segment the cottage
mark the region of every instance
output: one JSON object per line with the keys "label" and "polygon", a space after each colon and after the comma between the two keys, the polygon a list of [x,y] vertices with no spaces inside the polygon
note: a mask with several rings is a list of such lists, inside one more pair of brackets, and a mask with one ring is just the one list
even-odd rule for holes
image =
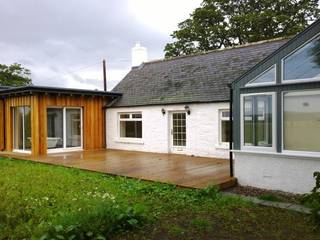
{"label": "cottage", "polygon": [[116,99],[107,109],[107,147],[113,149],[131,150],[164,153],[175,153],[199,156],[223,158],[229,158],[229,102],[230,92],[228,84],[273,52],[288,40],[278,39],[277,40],[267,41],[231,48],[213,51],[207,53],[143,63],[138,67],[134,67],[122,81],[113,90],[122,93],[122,97]]}
{"label": "cottage", "polygon": [[309,27],[286,43],[262,61],[232,83],[233,95],[233,132],[235,164],[235,174],[240,184],[298,193],[304,193],[310,191],[314,185],[313,172],[320,170],[320,52],[320,20]]}

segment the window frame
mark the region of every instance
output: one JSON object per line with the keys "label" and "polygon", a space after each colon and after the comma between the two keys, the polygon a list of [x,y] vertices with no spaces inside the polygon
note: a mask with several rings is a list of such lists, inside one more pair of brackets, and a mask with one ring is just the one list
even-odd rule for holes
{"label": "window frame", "polygon": [[282,116],[281,117],[281,124],[282,128],[281,135],[281,152],[284,154],[300,156],[306,156],[306,155],[310,156],[314,156],[318,157],[320,156],[320,152],[301,151],[290,150],[286,150],[284,147],[284,97],[285,93],[302,92],[314,91],[318,91],[320,94],[320,90],[319,88],[317,89],[303,89],[286,91],[282,91],[281,96],[281,102],[282,100],[281,107],[282,111],[281,112]]}
{"label": "window frame", "polygon": [[[138,141],[143,139],[143,116],[142,112],[138,111],[136,112],[119,112],[118,115],[118,138],[121,140],[129,140]],[[141,134],[141,138],[135,137],[121,137],[121,121],[127,122],[128,121],[141,121],[142,126],[141,129],[142,133]],[[141,114],[141,118],[133,118],[134,113],[135,114]],[[121,114],[122,116],[124,114],[128,114],[129,116],[129,118],[121,118]]]}
{"label": "window frame", "polygon": [[[219,145],[224,146],[226,146],[230,143],[228,142],[223,142],[222,139],[222,121],[228,121],[228,124],[230,124],[230,109],[219,109]],[[224,112],[229,112],[229,117],[223,117],[222,114]]]}
{"label": "window frame", "polygon": [[[246,87],[255,86],[263,86],[274,85],[278,82],[276,81],[277,75],[277,64],[274,64],[272,65],[262,72],[252,79],[245,85]],[[272,69],[273,68],[275,69],[274,80],[273,82],[267,82],[257,83],[253,83],[253,82],[267,72]]]}
{"label": "window frame", "polygon": [[320,36],[320,32],[319,34],[317,34],[301,45],[293,50],[288,54],[283,57],[282,56],[281,63],[281,83],[290,84],[298,83],[302,83],[315,82],[320,81],[320,76],[316,78],[308,78],[294,79],[284,80],[284,63],[285,59],[286,59],[291,56],[302,48],[308,44],[316,38]]}
{"label": "window frame", "polygon": [[[277,139],[276,135],[277,131],[276,132],[277,124],[277,110],[276,105],[277,107],[276,100],[276,92],[260,92],[258,93],[254,93],[240,94],[240,142],[241,150],[253,151],[264,152],[276,152],[277,143]],[[267,95],[271,96],[272,102],[272,147],[252,146],[246,146],[244,143],[244,98],[248,96],[258,96],[261,95]]]}
{"label": "window frame", "polygon": [[[83,111],[82,107],[70,107],[52,106],[48,106],[47,109],[62,109],[63,111],[63,146],[62,148],[58,148],[48,149],[47,147],[47,153],[52,153],[65,152],[72,151],[83,150]],[[74,147],[66,147],[66,138],[67,134],[66,125],[66,113],[67,109],[78,109],[80,110],[81,132],[80,138],[81,142],[80,146]]]}
{"label": "window frame", "polygon": [[[32,132],[32,115],[31,118],[30,124],[31,132],[31,148],[30,150],[26,150],[25,147],[25,141],[24,143],[25,135],[25,109],[26,107],[30,108],[30,114],[32,114],[32,109],[30,105],[24,105],[20,106],[16,106],[12,107],[12,111],[11,109],[12,115],[12,151],[17,153],[21,153],[30,154],[32,153]],[[23,149],[17,149],[14,147],[15,143],[14,141],[15,141],[14,137],[17,130],[15,128],[15,108],[20,108],[20,107],[24,108],[23,112],[22,125],[23,147]]]}
{"label": "window frame", "polygon": [[[178,149],[182,149],[182,150],[187,148],[187,113],[184,111],[173,111],[171,112],[170,123],[170,142],[171,148],[176,150]],[[185,134],[185,145],[174,145],[174,134],[173,136],[174,130],[173,131],[174,126],[173,121],[174,123],[173,115],[175,114],[184,114],[185,116],[185,129],[186,127]]]}

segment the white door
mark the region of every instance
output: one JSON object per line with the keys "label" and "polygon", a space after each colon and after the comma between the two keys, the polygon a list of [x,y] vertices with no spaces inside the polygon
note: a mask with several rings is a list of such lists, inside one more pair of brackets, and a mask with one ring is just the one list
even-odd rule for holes
{"label": "white door", "polygon": [[170,143],[171,148],[171,152],[176,153],[183,151],[183,150],[186,146],[186,113],[184,112],[174,112],[172,113],[171,114],[171,127],[170,131],[171,139],[171,145]]}

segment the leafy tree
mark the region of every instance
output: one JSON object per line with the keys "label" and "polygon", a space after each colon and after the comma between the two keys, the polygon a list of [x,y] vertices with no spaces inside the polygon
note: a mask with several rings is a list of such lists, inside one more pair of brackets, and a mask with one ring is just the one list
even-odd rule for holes
{"label": "leafy tree", "polygon": [[15,63],[9,66],[2,64],[0,64],[0,86],[20,86],[31,85],[32,81],[30,77],[31,73],[28,69],[22,67],[21,64]]}
{"label": "leafy tree", "polygon": [[188,19],[178,24],[178,30],[174,31],[172,35],[174,42],[166,45],[164,50],[166,57],[170,57],[200,52],[226,47],[253,42],[275,38],[291,36],[303,30],[308,24],[316,19],[320,16],[319,0],[203,0],[201,6],[195,9]]}

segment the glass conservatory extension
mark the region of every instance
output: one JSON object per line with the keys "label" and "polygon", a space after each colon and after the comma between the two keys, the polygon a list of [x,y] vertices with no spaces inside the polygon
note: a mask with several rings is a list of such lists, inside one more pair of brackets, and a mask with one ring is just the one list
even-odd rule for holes
{"label": "glass conservatory extension", "polygon": [[[305,154],[320,155],[320,85],[316,83],[320,81],[320,36],[319,34],[284,56],[277,63],[272,65],[260,74],[248,80],[240,95],[240,107],[241,149],[246,150],[282,152],[297,154]],[[251,88],[251,92],[246,90]]]}

